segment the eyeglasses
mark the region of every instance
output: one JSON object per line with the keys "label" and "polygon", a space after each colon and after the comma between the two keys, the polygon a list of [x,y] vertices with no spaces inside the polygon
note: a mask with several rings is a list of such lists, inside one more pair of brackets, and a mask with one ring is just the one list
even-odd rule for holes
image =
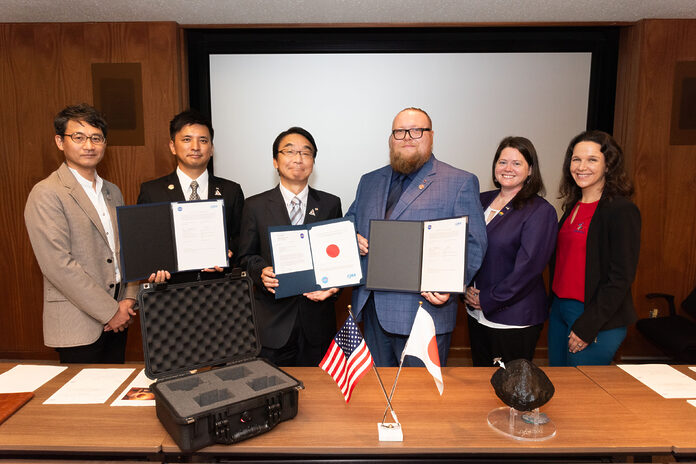
{"label": "eyeglasses", "polygon": [[314,156],[313,152],[309,150],[300,150],[288,149],[284,149],[279,151],[279,153],[289,157],[294,157],[298,154],[300,155],[302,159],[307,159]]}
{"label": "eyeglasses", "polygon": [[94,134],[90,136],[79,132],[75,132],[71,134],[62,134],[65,136],[69,136],[74,143],[83,145],[89,138],[94,145],[100,145],[106,143],[106,138],[102,135],[98,134]]}
{"label": "eyeglasses", "polygon": [[424,132],[431,131],[431,128],[412,128],[410,129],[396,129],[392,130],[392,134],[393,138],[397,140],[401,140],[405,139],[407,133],[409,134],[410,138],[414,139],[418,139],[422,137]]}

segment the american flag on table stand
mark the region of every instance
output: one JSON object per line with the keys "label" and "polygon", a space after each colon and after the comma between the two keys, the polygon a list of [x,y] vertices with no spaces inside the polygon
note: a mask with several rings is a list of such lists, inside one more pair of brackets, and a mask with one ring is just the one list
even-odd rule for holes
{"label": "american flag on table stand", "polygon": [[370,352],[352,316],[350,314],[343,326],[337,333],[319,366],[333,378],[342,392],[346,402],[350,400],[352,392],[358,382],[369,370],[373,362]]}

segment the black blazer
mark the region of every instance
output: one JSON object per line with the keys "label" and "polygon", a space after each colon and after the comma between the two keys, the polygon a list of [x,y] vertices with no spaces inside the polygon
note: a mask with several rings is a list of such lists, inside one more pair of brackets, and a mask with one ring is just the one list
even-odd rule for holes
{"label": "black blazer", "polygon": [[[603,195],[591,220],[588,231],[586,251],[585,291],[584,313],[577,319],[572,328],[573,332],[587,343],[592,343],[600,331],[631,325],[637,319],[632,301],[631,286],[635,277],[639,256],[641,224],[641,217],[638,208],[630,199],[623,197],[616,197],[610,200]],[[551,286],[554,274],[555,253],[550,262],[550,274]],[[559,229],[573,210],[571,207],[563,216],[559,223]]]}
{"label": "black blazer", "polygon": [[[240,185],[232,181],[210,175],[208,186],[208,199],[223,199],[225,203],[226,226],[228,237],[228,247],[233,253],[233,261],[237,263],[239,240],[239,234],[241,223],[241,216],[244,204],[244,196]],[[139,204],[162,202],[186,201],[176,171],[170,174],[141,184],[140,191],[137,202]]]}
{"label": "black blazer", "polygon": [[[286,344],[293,328],[296,318],[300,318],[300,323],[309,341],[315,345],[329,345],[336,329],[335,325],[334,298],[330,298],[322,302],[314,302],[301,295],[276,300],[275,295],[267,291],[261,280],[261,269],[272,265],[272,260],[268,235],[268,226],[290,225],[291,223],[279,186],[273,189],[251,197],[246,200],[242,218],[240,249],[241,266],[246,269],[254,282],[256,321],[262,346],[273,349],[280,348]],[[332,194],[316,190],[310,187],[304,221],[305,224],[342,217],[340,199]]]}

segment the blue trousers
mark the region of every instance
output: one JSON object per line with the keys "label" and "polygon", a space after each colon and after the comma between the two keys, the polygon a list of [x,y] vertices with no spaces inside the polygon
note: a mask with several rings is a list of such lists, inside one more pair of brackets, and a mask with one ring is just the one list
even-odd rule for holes
{"label": "blue trousers", "polygon": [[[378,320],[373,297],[370,295],[362,311],[364,326],[364,334],[365,340],[376,366],[381,367],[397,367],[400,359],[409,335],[394,334],[384,330]],[[452,332],[442,334],[437,334],[436,339],[441,366],[446,366],[448,356]],[[405,356],[403,367],[425,367],[420,359],[412,356]]]}
{"label": "blue trousers", "polygon": [[627,327],[620,327],[599,332],[595,340],[582,340],[589,345],[584,349],[576,353],[570,353],[568,346],[568,339],[572,326],[584,311],[584,303],[571,299],[565,299],[554,297],[549,320],[548,341],[549,365],[554,366],[603,365],[608,365],[612,362],[614,355],[626,336]]}

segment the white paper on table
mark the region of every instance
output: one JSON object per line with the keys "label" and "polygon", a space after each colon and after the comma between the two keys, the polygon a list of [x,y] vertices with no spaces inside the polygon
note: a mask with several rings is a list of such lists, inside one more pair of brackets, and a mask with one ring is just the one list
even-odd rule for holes
{"label": "white paper on table", "polygon": [[225,238],[224,211],[224,199],[214,201],[190,202],[175,202],[171,204],[177,259],[177,266],[179,271],[190,270],[198,270],[217,266],[224,267],[228,266],[227,257],[227,246]]}
{"label": "white paper on table", "polygon": [[687,402],[693,406],[695,406],[696,408],[696,400],[687,400]]}
{"label": "white paper on table", "polygon": [[665,398],[696,398],[696,380],[691,378],[668,365],[664,364],[644,364],[640,365],[617,365],[622,369],[653,390]]}
{"label": "white paper on table", "polygon": [[106,402],[114,392],[132,373],[136,369],[130,368],[84,368],[62,387],[44,402],[44,404],[97,404]]}
{"label": "white paper on table", "polygon": [[112,403],[111,406],[155,406],[154,395],[150,389],[150,385],[155,381],[148,378],[145,374],[144,368]]}
{"label": "white paper on table", "polygon": [[362,275],[355,228],[352,222],[345,220],[312,227],[310,231],[311,249],[316,279],[316,283],[323,288],[328,288],[352,285],[356,285],[360,282]]}
{"label": "white paper on table", "polygon": [[696,372],[696,367],[691,366],[690,368],[689,366],[689,369]]}
{"label": "white paper on table", "polygon": [[0,375],[0,393],[33,392],[47,382],[66,369],[68,366],[32,365],[22,365],[20,364]]}
{"label": "white paper on table", "polygon": [[309,242],[308,232],[305,228],[300,230],[280,231],[271,232],[270,235],[273,257],[273,268],[275,274],[284,274],[308,270],[312,270],[312,259]]}
{"label": "white paper on table", "polygon": [[467,230],[467,217],[462,217],[424,222],[423,235],[423,248],[421,278],[421,291],[458,292],[464,292]]}

